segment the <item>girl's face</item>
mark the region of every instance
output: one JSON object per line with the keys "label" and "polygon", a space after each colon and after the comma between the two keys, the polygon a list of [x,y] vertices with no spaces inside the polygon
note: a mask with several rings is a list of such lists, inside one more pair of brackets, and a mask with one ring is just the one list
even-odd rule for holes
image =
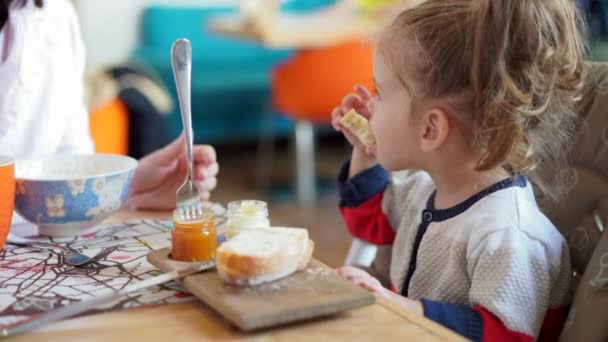
{"label": "girl's face", "polygon": [[[413,96],[414,92],[413,83],[403,84],[389,65],[384,54],[376,50],[373,57],[374,77],[377,95],[370,101],[369,105],[371,114],[370,127],[376,140],[376,156],[379,163],[385,168],[391,171],[420,168],[419,163],[421,153],[419,139],[420,131],[417,127],[417,117],[413,111]],[[404,80],[413,80],[407,75],[402,75]]]}

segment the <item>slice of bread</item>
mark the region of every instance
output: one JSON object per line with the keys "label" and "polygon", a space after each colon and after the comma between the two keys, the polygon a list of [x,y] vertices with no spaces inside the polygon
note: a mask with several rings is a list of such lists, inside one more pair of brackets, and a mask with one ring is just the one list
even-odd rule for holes
{"label": "slice of bread", "polygon": [[309,239],[307,230],[302,228],[270,227],[269,228],[243,229],[239,234],[221,245],[217,250],[216,257],[216,265],[220,278],[227,283],[239,286],[257,285],[262,283],[276,280],[287,276],[306,267],[312,255],[314,248],[314,243]]}
{"label": "slice of bread", "polygon": [[352,109],[340,118],[340,123],[352,132],[362,143],[366,145],[371,146],[375,144],[375,140],[373,136],[369,127],[369,123],[367,119],[363,116],[357,113],[355,110]]}

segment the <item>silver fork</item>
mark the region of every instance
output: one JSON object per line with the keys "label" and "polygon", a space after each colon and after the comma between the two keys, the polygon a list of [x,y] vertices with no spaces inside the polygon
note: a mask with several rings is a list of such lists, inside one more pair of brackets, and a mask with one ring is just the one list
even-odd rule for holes
{"label": "silver fork", "polygon": [[117,248],[114,247],[105,248],[95,255],[91,257],[88,256],[66,247],[57,244],[41,242],[20,242],[8,240],[7,243],[19,246],[42,249],[55,250],[61,250],[64,257],[64,263],[74,266],[83,266],[83,265],[98,261],[108,256],[112,252]]}
{"label": "silver fork", "polygon": [[180,216],[187,219],[196,217],[202,213],[200,192],[193,180],[193,132],[191,120],[191,80],[192,48],[190,42],[186,39],[182,38],[177,40],[172,47],[172,64],[173,70],[179,102],[182,121],[186,137],[186,143],[188,166],[188,175],[186,180],[182,186],[177,190],[176,197],[176,207]]}

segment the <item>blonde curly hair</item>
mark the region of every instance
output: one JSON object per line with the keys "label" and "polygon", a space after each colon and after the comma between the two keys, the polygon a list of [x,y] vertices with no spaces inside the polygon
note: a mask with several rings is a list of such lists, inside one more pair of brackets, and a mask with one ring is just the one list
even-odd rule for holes
{"label": "blonde curly hair", "polygon": [[[422,98],[445,99],[455,112],[463,114],[472,128],[472,144],[481,148],[482,155],[476,168],[480,171],[502,166],[514,174],[524,174],[545,193],[555,196],[559,194],[559,185],[552,180],[540,176],[538,170],[550,167],[565,168],[565,151],[578,117],[574,108],[582,96],[583,82],[587,72],[585,61],[587,50],[584,37],[585,24],[573,0],[428,0],[417,6],[403,10],[381,33],[378,45],[397,72],[406,67],[414,72],[413,77]],[[420,56],[417,61],[405,61],[394,47],[404,45],[406,41],[414,43]]]}

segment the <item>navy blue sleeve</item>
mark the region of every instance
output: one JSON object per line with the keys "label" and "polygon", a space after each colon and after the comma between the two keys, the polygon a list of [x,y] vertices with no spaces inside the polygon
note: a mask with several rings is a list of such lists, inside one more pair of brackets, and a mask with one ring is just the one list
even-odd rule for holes
{"label": "navy blue sleeve", "polygon": [[479,312],[467,306],[434,301],[423,299],[422,302],[424,309],[424,313],[426,317],[474,341],[481,341],[483,332],[483,322]]}
{"label": "navy blue sleeve", "polygon": [[389,182],[390,176],[388,172],[378,164],[361,172],[348,180],[348,175],[350,167],[350,159],[343,164],[340,170],[338,178],[338,187],[341,200],[340,207],[357,207],[375,195],[384,190]]}

